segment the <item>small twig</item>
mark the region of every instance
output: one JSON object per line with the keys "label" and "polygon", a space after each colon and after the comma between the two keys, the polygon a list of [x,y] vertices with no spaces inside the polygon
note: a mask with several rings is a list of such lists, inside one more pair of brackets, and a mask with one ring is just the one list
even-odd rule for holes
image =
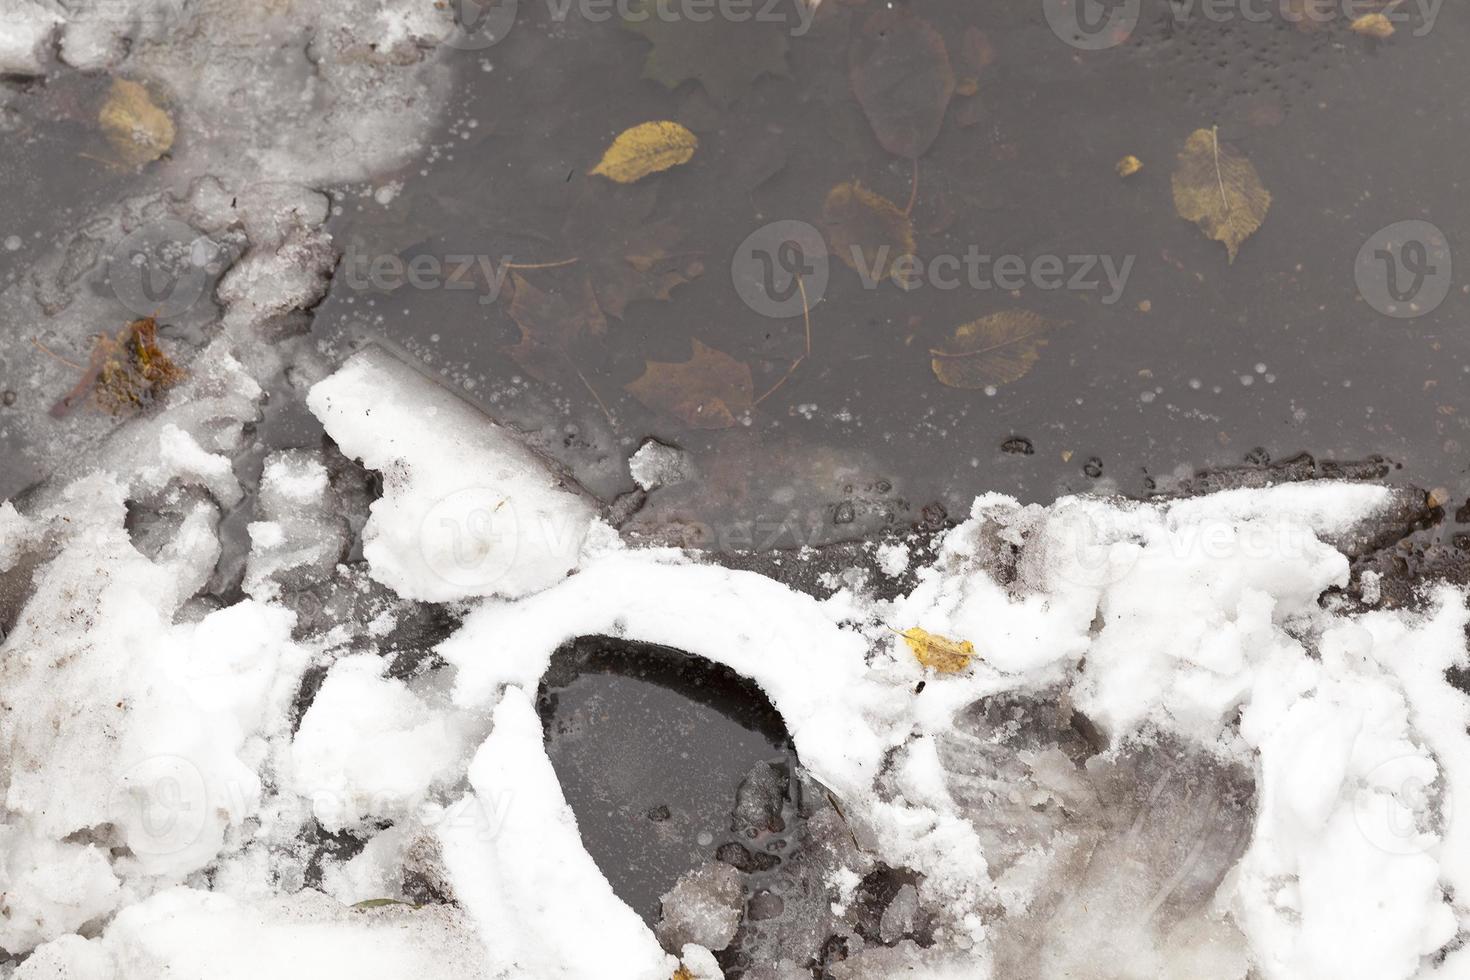
{"label": "small twig", "polygon": [[569,259],[552,262],[531,264],[527,263],[508,263],[501,267],[507,270],[531,270],[557,268],[571,265],[580,261],[580,257],[574,257]]}
{"label": "small twig", "polygon": [[805,352],[794,360],[784,375],[766,392],[754,401],[753,405],[759,405],[783,385],[796,371],[799,367],[812,353],[812,339],[810,311],[803,279],[798,275],[796,279],[803,303],[803,314],[805,326]]}
{"label": "small twig", "polygon": [[604,415],[614,432],[618,431],[617,423],[597,391],[579,368],[566,352],[562,352],[562,356],[587,390],[592,396]]}
{"label": "small twig", "polygon": [[916,203],[919,184],[919,168],[918,157],[913,157],[912,162],[911,194],[906,208],[904,212],[905,217],[910,216],[914,208]]}
{"label": "small twig", "polygon": [[36,338],[31,338],[31,343],[42,352],[76,370],[85,371],[88,369],[52,351],[41,343]]}

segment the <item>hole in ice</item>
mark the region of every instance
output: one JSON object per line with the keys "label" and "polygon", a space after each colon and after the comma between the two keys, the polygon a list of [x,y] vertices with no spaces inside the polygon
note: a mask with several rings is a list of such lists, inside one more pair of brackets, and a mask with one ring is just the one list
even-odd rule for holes
{"label": "hole in ice", "polygon": [[[545,727],[547,751],[578,824],[584,844],[620,896],[652,926],[659,920],[660,898],[686,872],[715,859],[717,850],[743,838],[735,812],[738,788],[761,762],[777,773],[791,773],[797,760],[780,714],[754,683],[719,664],[667,647],[596,636],[577,639],[557,651],[539,689],[538,706]],[[745,842],[751,844],[768,833],[764,826]]]}

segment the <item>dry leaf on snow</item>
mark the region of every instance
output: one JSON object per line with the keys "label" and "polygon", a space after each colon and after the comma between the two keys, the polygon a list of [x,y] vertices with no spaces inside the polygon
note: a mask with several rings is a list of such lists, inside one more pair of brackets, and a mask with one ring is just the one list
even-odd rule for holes
{"label": "dry leaf on snow", "polygon": [[631,183],[647,176],[687,162],[692,158],[698,145],[697,137],[685,127],[673,121],[652,121],[635,126],[619,134],[605,153],[599,164],[590,173],[604,176],[618,183]]}
{"label": "dry leaf on snow", "polygon": [[1177,213],[1186,220],[1196,223],[1207,237],[1225,244],[1230,262],[1234,261],[1241,244],[1260,227],[1273,200],[1250,161],[1219,142],[1218,127],[1200,129],[1191,134],[1181,152],[1172,179],[1173,198]]}
{"label": "dry leaf on snow", "polygon": [[754,382],[749,365],[693,339],[691,360],[684,362],[647,362],[644,374],[626,386],[626,390],[646,407],[675,417],[696,429],[724,429],[734,425],[754,406]]}
{"label": "dry leaf on snow", "polygon": [[1028,373],[1039,357],[1039,349],[1047,343],[1046,333],[1052,328],[1065,325],[1025,310],[1000,311],[959,326],[947,350],[931,349],[931,367],[937,379],[946,386],[965,389],[976,389],[1016,381]]}
{"label": "dry leaf on snow", "polygon": [[822,222],[830,248],[844,263],[859,273],[866,284],[873,284],[895,275],[894,265],[900,257],[913,255],[916,247],[913,225],[908,215],[894,203],[856,182],[848,182],[835,186],[828,194],[823,205]]}
{"label": "dry leaf on snow", "polygon": [[974,655],[974,647],[970,641],[957,641],[941,635],[930,633],[918,626],[904,631],[901,635],[921,665],[941,673],[956,673],[967,669]]}

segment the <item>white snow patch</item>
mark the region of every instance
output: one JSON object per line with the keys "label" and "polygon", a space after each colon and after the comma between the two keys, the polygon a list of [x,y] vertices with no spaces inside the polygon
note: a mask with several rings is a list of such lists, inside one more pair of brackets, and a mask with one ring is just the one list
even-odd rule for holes
{"label": "white snow patch", "polygon": [[408,598],[441,601],[488,595],[522,596],[551,586],[575,568],[594,512],[589,499],[568,489],[546,464],[514,436],[450,392],[380,348],[371,347],[353,356],[338,372],[312,388],[308,404],[343,450],[383,474],[384,496],[372,504],[371,516],[363,534],[364,552],[374,578]]}

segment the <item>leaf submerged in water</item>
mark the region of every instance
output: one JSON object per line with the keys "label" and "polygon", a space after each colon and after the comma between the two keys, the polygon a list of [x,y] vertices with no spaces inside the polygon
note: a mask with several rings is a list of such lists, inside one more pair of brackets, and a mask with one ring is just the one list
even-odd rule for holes
{"label": "leaf submerged in water", "polygon": [[958,327],[948,349],[931,349],[931,367],[937,379],[949,388],[976,389],[1015,382],[1029,372],[1039,358],[1041,349],[1047,342],[1046,332],[1064,324],[1025,310],[1012,310],[991,314]]}
{"label": "leaf submerged in water", "polygon": [[697,429],[720,429],[732,427],[754,406],[754,385],[750,367],[730,356],[693,339],[691,359],[685,362],[647,362],[644,374],[626,386],[627,391],[648,408],[668,414]]}
{"label": "leaf submerged in water", "polygon": [[1241,244],[1262,225],[1272,200],[1253,165],[1248,159],[1219,142],[1217,127],[1197,130],[1191,134],[1179,155],[1172,182],[1174,204],[1180,217],[1197,224],[1205,236],[1225,244],[1230,262],[1234,261]]}

